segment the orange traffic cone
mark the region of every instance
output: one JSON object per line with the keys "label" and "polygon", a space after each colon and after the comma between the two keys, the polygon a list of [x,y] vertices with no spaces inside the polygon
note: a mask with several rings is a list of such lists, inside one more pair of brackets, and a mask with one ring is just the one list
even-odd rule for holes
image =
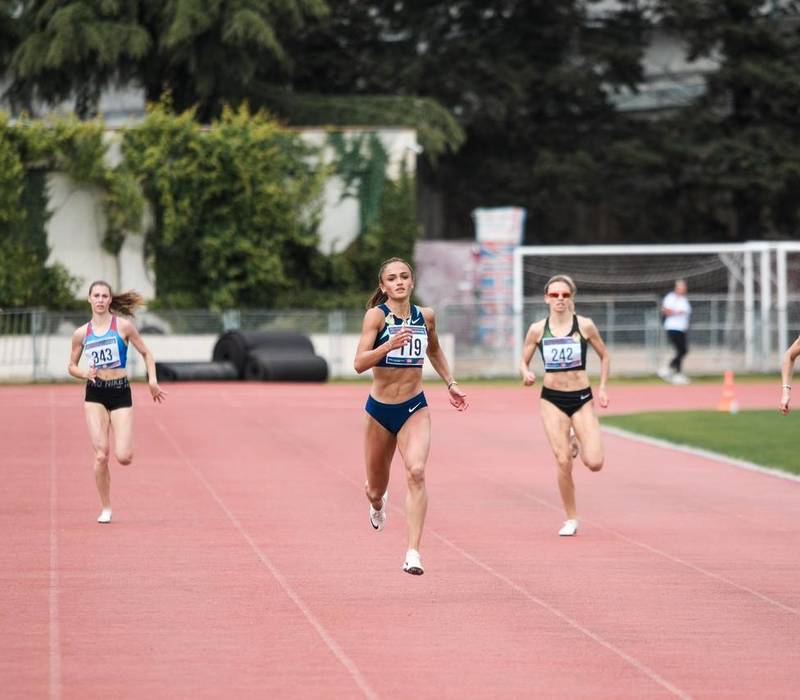
{"label": "orange traffic cone", "polygon": [[733,371],[727,370],[724,374],[724,378],[722,395],[717,407],[718,411],[734,414],[738,412],[738,403],[735,396],[734,375]]}

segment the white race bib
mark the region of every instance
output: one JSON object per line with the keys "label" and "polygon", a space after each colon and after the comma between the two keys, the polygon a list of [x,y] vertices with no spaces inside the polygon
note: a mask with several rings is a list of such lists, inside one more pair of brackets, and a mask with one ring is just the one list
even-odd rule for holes
{"label": "white race bib", "polygon": [[423,366],[428,343],[427,327],[423,326],[401,325],[392,325],[387,327],[390,339],[404,329],[409,329],[412,333],[412,340],[399,348],[395,348],[388,353],[386,357],[386,361],[387,365],[398,366],[419,367]]}
{"label": "white race bib", "polygon": [[116,368],[121,366],[121,360],[116,335],[112,334],[107,337],[95,338],[86,342],[84,349],[84,354],[90,367],[93,366],[97,369],[107,369]]}
{"label": "white race bib", "polygon": [[550,337],[542,339],[542,346],[545,370],[553,370],[578,369],[582,366],[582,351],[580,339],[577,340],[570,336],[564,337]]}

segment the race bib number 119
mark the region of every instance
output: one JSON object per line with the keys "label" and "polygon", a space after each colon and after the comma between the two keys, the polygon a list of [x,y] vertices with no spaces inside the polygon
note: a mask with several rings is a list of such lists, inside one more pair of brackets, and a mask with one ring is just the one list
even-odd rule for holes
{"label": "race bib number 119", "polygon": [[397,334],[403,329],[409,329],[412,333],[412,340],[399,348],[395,348],[387,354],[386,361],[387,365],[416,367],[423,365],[428,343],[427,328],[423,326],[393,325],[388,328],[389,335],[391,337]]}

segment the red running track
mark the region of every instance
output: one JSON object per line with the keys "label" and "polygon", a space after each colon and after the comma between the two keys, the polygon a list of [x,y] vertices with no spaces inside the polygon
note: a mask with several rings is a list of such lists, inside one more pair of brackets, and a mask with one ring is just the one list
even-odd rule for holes
{"label": "red running track", "polygon": [[[405,540],[402,470],[394,463],[387,530],[375,534],[368,525],[363,480],[361,433],[366,386],[235,384],[171,384],[166,405],[153,406],[143,386],[136,385],[136,455],[133,467],[112,466],[113,524],[97,525],[98,508],[79,386],[0,387],[1,488],[0,493],[0,687],[3,698],[294,698],[753,698],[792,698],[800,693],[800,484],[607,435],[607,466],[599,475],[576,469],[582,525],[578,538],[556,537],[562,519],[551,458],[539,425],[536,390],[467,386],[472,405],[465,415],[452,410],[440,385],[428,389],[435,438],[427,477],[431,500],[423,547],[424,577],[411,577],[401,572]],[[616,410],[712,407],[720,397],[718,387],[611,387]],[[773,406],[775,386],[742,385],[738,397],[743,408]]]}

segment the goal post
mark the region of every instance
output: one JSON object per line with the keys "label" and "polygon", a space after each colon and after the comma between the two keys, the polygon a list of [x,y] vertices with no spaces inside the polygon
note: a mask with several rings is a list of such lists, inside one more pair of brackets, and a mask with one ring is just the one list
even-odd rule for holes
{"label": "goal post", "polygon": [[[639,305],[634,314],[632,301],[627,304],[629,327],[616,335],[627,340],[629,351],[636,343],[648,345],[649,361],[639,359],[629,365],[639,372],[654,371],[658,353],[644,336],[633,333],[633,326],[639,322],[657,330],[647,338],[661,337],[658,315],[661,297],[671,289],[676,279],[687,279],[690,301],[697,300],[693,322],[699,350],[705,349],[705,368],[719,370],[721,361],[736,369],[766,371],[775,368],[776,355],[788,346],[791,332],[800,331],[799,314],[794,311],[800,301],[800,242],[749,241],[741,243],[665,244],[561,246],[520,246],[515,249],[513,260],[513,299],[515,363],[521,355],[525,330],[534,315],[547,313],[543,298],[543,284],[554,274],[566,274],[572,276],[578,288],[578,310],[599,310],[601,332],[606,321],[612,338],[617,328],[614,309],[625,308],[625,300],[638,300]],[[695,357],[701,359],[704,353],[698,352]]]}

